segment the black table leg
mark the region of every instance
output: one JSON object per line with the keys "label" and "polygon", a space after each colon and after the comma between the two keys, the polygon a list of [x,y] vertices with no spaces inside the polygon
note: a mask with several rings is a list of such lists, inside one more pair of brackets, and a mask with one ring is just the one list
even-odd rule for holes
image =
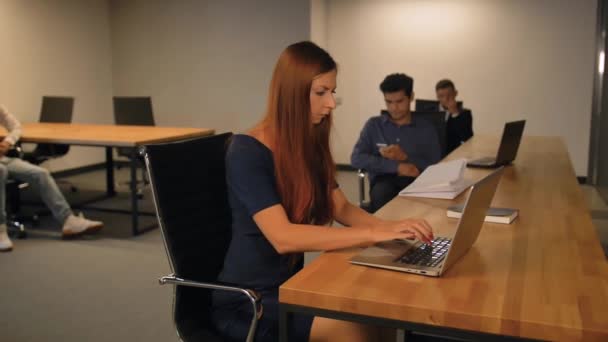
{"label": "black table leg", "polygon": [[138,209],[137,186],[137,176],[136,178],[138,152],[137,148],[133,148],[131,152],[130,163],[130,183],[131,201],[132,223],[132,232],[134,236],[139,234],[138,225]]}
{"label": "black table leg", "polygon": [[285,305],[279,304],[279,342],[288,342],[288,328],[293,317],[293,313],[289,311]]}
{"label": "black table leg", "polygon": [[106,147],[106,193],[109,198],[116,195],[114,180],[114,170],[113,151],[113,147]]}

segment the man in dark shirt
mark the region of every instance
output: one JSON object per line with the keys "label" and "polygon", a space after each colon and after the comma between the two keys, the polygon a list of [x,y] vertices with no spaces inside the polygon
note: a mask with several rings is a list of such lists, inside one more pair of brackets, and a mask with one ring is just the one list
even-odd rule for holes
{"label": "man in dark shirt", "polygon": [[370,211],[374,212],[397,195],[399,191],[411,183],[426,167],[439,161],[441,157],[440,147],[437,134],[432,124],[423,119],[412,117],[410,106],[413,96],[413,79],[405,74],[391,74],[386,77],[380,85],[387,108],[381,115],[372,117],[367,121],[353,150],[351,157],[351,162],[354,167],[368,171],[370,179]]}
{"label": "man in dark shirt", "polygon": [[448,79],[441,79],[436,85],[436,95],[442,109],[446,111],[446,154],[448,154],[459,146],[473,136],[472,123],[472,114],[470,110],[459,107],[456,100],[458,93],[452,81]]}

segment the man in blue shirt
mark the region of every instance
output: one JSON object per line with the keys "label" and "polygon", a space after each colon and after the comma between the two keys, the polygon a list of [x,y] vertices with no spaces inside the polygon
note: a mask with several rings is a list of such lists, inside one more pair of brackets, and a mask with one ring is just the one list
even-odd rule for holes
{"label": "man in blue shirt", "polygon": [[428,166],[438,162],[442,156],[436,131],[430,122],[412,116],[410,105],[413,99],[413,79],[405,74],[391,74],[386,77],[380,85],[380,89],[383,94],[387,109],[378,116],[374,116],[367,121],[353,150],[351,157],[351,162],[354,167],[368,171],[370,179],[370,211],[375,212],[394,197],[404,188],[408,185]]}

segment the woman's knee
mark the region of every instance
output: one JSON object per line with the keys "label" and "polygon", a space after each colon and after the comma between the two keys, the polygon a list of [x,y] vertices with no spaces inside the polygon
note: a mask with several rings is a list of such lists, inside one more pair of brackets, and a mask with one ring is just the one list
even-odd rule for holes
{"label": "woman's knee", "polygon": [[363,324],[320,317],[315,317],[312,325],[310,337],[310,342],[348,341],[356,342],[373,341],[378,341],[380,338],[379,330],[377,326]]}

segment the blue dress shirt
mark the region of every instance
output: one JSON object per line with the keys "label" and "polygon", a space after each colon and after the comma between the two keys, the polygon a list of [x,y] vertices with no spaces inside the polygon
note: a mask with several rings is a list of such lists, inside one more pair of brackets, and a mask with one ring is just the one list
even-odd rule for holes
{"label": "blue dress shirt", "polygon": [[366,123],[354,148],[351,157],[351,164],[355,167],[368,171],[371,183],[378,174],[397,174],[399,161],[390,160],[381,156],[379,150],[382,145],[398,144],[408,156],[406,162],[414,164],[421,173],[429,166],[438,162],[441,158],[441,152],[436,130],[427,120],[413,116],[410,124],[398,125],[391,120],[388,114],[383,114],[370,118]]}

